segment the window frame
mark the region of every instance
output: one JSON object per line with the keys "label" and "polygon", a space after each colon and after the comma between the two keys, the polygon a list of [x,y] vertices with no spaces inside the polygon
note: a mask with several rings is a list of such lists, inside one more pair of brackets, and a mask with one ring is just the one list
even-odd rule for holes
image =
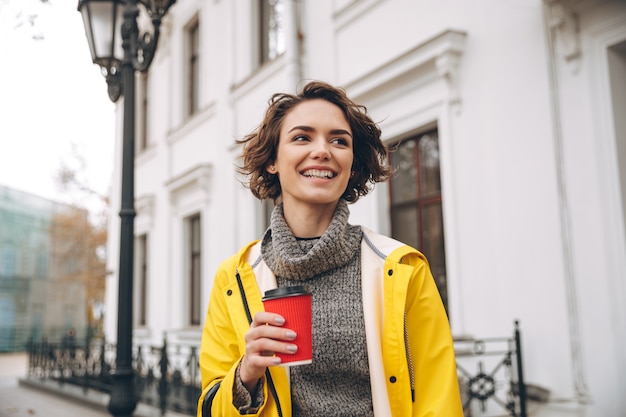
{"label": "window frame", "polygon": [[202,225],[201,214],[197,212],[185,218],[187,249],[186,259],[187,265],[187,273],[188,303],[189,307],[188,314],[188,324],[191,326],[200,326],[202,321]]}
{"label": "window frame", "polygon": [[[286,26],[285,28],[287,1],[283,0],[258,0],[256,3],[256,11],[257,21],[255,26],[256,30],[253,33],[256,38],[256,64],[260,67],[268,63],[273,61],[286,52]],[[282,15],[282,24],[277,24],[273,29],[271,23],[272,15],[277,15],[276,6],[283,6]],[[271,38],[275,32],[276,39],[276,45],[272,46],[272,42]],[[279,41],[282,33],[282,43]],[[274,1],[274,5],[269,3]]]}
{"label": "window frame", "polygon": [[[439,189],[434,193],[425,194],[423,189],[422,178],[424,171],[421,166],[420,147],[420,141],[430,135],[436,137],[438,149],[440,154],[440,137],[438,128],[434,127],[397,141],[391,146],[395,152],[399,152],[401,145],[411,141],[415,141],[413,161],[416,169],[414,185],[415,189],[415,196],[403,201],[395,202],[395,181],[393,177],[389,182],[389,211],[391,236],[397,239],[397,233],[394,233],[394,212],[405,207],[414,207],[416,214],[417,242],[404,242],[421,251],[427,246],[425,241],[424,212],[428,207],[439,206],[439,218],[441,226],[441,242],[440,242],[442,265],[435,266],[442,269],[444,281],[440,282],[434,276],[445,310],[449,311],[449,297],[448,290],[449,284],[445,242],[446,238],[443,208],[443,185],[441,179],[441,156],[437,157]],[[393,167],[393,153],[389,154],[389,162]],[[435,257],[429,257],[429,253],[424,253],[432,261]]]}
{"label": "window frame", "polygon": [[185,118],[191,118],[200,111],[200,78],[201,70],[200,65],[201,55],[200,42],[201,38],[200,33],[200,21],[197,15],[188,22],[184,29],[185,51],[184,64],[184,75],[185,83],[184,90],[184,100]]}

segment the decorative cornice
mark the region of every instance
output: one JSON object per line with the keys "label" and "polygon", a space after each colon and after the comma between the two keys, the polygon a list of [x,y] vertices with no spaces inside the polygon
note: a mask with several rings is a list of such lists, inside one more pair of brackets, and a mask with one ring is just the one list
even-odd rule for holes
{"label": "decorative cornice", "polygon": [[210,195],[210,181],[212,169],[211,164],[200,164],[166,182],[165,185],[170,194],[170,198],[172,202],[175,202],[181,191],[187,188],[194,188],[204,192],[207,197]]}
{"label": "decorative cornice", "polygon": [[447,52],[440,55],[435,59],[435,64],[439,75],[445,80],[448,91],[448,96],[447,100],[449,104],[457,114],[460,112],[460,105],[461,101],[458,89],[458,78],[460,59],[460,53],[452,52]]}
{"label": "decorative cornice", "polygon": [[346,84],[346,88],[353,97],[359,97],[385,84],[390,82],[419,67],[432,68],[431,73],[444,79],[447,87],[447,95],[444,100],[459,113],[460,109],[461,99],[459,92],[459,81],[458,72],[461,56],[464,50],[467,36],[466,32],[452,29],[447,29],[421,43],[404,54],[378,67],[366,74]]}
{"label": "decorative cornice", "polygon": [[553,37],[557,50],[557,54],[563,59],[566,64],[573,65],[577,68],[582,54],[581,47],[579,21],[579,17],[574,9],[570,0],[544,0],[546,7],[546,14],[548,29],[551,31],[549,35]]}

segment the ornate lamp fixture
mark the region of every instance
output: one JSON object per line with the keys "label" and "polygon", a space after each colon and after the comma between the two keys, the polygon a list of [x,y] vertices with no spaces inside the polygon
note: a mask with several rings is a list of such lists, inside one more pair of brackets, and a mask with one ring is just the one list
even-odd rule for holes
{"label": "ornate lamp fixture", "polygon": [[[93,61],[101,67],[107,82],[109,95],[112,101],[116,102],[122,94],[121,79],[121,65],[128,50],[133,69],[144,72],[149,68],[155,53],[159,37],[161,20],[176,0],[79,0],[78,9],[82,14],[86,35]],[[153,31],[140,34],[137,24],[137,19],[141,9],[152,19]],[[123,44],[125,35],[128,44],[125,48]]]}

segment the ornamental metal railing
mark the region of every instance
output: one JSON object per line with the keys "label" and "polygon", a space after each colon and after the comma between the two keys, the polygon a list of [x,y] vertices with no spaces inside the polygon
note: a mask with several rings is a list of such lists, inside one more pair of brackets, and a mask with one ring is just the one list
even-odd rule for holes
{"label": "ornamental metal railing", "polygon": [[480,416],[501,416],[503,412],[512,417],[527,417],[526,405],[527,401],[526,386],[524,381],[520,331],[519,321],[515,320],[513,337],[487,338],[463,338],[455,339],[455,349],[457,361],[457,370],[461,392],[465,417]]}
{"label": "ornamental metal railing", "polygon": [[[457,367],[465,417],[501,416],[503,412],[512,417],[527,417],[526,406],[526,387],[523,376],[520,328],[516,320],[513,337],[487,338],[456,338],[455,343]],[[161,346],[137,345],[133,346],[133,368],[135,372],[135,388],[138,401],[158,408],[163,416],[169,410],[192,416],[196,414],[197,401],[201,392],[197,346],[169,345],[165,339]],[[29,344],[29,378],[54,381],[61,387],[66,384],[82,387],[85,393],[91,390],[110,393],[112,384],[111,371],[115,363],[115,344],[106,343],[103,339],[90,339],[82,343],[72,338],[65,338],[55,342],[47,340]]]}
{"label": "ornamental metal railing", "polygon": [[[196,346],[169,345],[165,339],[161,346],[143,345],[134,345],[133,350],[133,368],[135,372],[135,390],[138,401],[158,408],[163,416],[167,410],[189,415],[195,415],[201,388],[198,361],[198,351]],[[115,344],[106,343],[103,339],[92,339],[81,343],[73,339],[66,338],[55,342],[47,340],[28,344],[29,359],[28,378],[55,381],[61,387],[65,384],[82,387],[86,395],[89,390],[107,393],[111,393],[112,381],[111,371],[115,364]]]}

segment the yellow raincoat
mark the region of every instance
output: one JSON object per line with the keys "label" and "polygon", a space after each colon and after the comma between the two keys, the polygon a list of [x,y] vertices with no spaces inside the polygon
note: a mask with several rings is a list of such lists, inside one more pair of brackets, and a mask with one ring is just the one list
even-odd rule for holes
{"label": "yellow raincoat", "polygon": [[[445,311],[425,257],[416,250],[395,240],[364,229],[364,235],[361,246],[363,305],[374,411],[376,417],[463,417],[452,338]],[[244,334],[248,331],[250,317],[263,310],[262,295],[266,290],[276,287],[276,279],[260,256],[260,244],[257,240],[242,248],[238,253],[221,264],[215,277],[204,327],[199,361],[202,379],[202,391],[198,407],[198,417],[227,417],[241,415],[233,404],[233,387],[236,368],[245,352]],[[264,401],[257,413],[250,416],[277,417],[291,417],[291,397],[287,367],[275,366],[268,369],[263,381]]]}

